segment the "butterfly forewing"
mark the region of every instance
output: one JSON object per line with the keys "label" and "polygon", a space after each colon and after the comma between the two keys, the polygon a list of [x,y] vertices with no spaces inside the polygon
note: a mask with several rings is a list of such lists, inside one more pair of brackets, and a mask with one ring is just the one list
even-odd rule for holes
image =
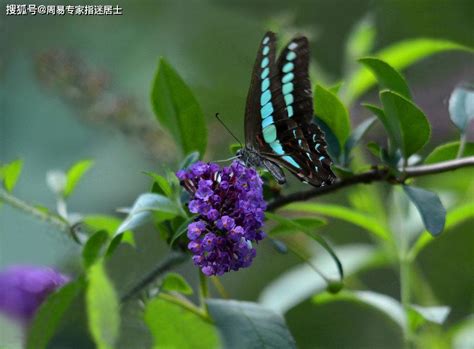
{"label": "butterfly forewing", "polygon": [[279,152],[281,147],[277,137],[277,131],[276,124],[278,120],[282,120],[286,118],[285,106],[281,90],[281,86],[279,72],[275,60],[276,51],[275,34],[269,31],[263,38],[259,48],[253,71],[251,83],[247,99],[247,103],[245,121],[245,141],[248,148],[262,152]]}
{"label": "butterfly forewing", "polygon": [[275,35],[268,31],[261,43],[254,68],[251,85],[248,96],[245,122],[246,140],[246,147],[256,151],[262,157],[288,169],[302,180],[316,186],[332,183],[335,177],[330,168],[331,162],[326,150],[326,145],[322,132],[313,122],[313,111],[311,87],[308,75],[309,55],[308,40],[304,37],[297,37],[290,42],[282,52],[277,62],[275,62]]}
{"label": "butterfly forewing", "polygon": [[309,45],[306,37],[297,37],[292,40],[284,49],[280,55],[277,66],[280,75],[281,89],[284,99],[288,118],[295,120],[301,127],[312,121],[313,115],[313,110],[311,86],[308,73],[310,56],[309,53]]}

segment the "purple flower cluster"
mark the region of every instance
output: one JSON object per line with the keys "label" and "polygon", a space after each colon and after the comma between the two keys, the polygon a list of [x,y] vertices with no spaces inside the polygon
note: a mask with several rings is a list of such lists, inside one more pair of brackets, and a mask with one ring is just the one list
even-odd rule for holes
{"label": "purple flower cluster", "polygon": [[190,212],[198,214],[197,219],[188,226],[187,235],[189,239],[188,249],[193,253],[193,262],[200,267],[204,275],[221,275],[228,271],[248,267],[257,254],[251,243],[261,241],[266,235],[261,229],[264,219],[264,212],[266,204],[263,198],[262,181],[254,169],[246,167],[238,161],[234,161],[229,167],[221,168],[218,164],[198,162],[192,165],[186,170],[178,171],[177,176],[181,183],[191,195],[189,206]]}
{"label": "purple flower cluster", "polygon": [[32,319],[37,309],[46,298],[51,293],[71,280],[67,277],[48,267],[28,266],[13,266],[0,273],[0,311],[13,319],[18,320],[26,324]]}

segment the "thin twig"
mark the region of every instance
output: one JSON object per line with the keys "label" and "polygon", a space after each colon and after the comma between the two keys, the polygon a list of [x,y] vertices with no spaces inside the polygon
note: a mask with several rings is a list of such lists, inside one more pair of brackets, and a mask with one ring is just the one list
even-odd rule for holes
{"label": "thin twig", "polygon": [[210,279],[221,298],[225,299],[229,299],[231,298],[229,294],[220,280],[217,276],[211,276]]}
{"label": "thin twig", "polygon": [[464,132],[462,132],[460,136],[460,139],[458,151],[456,157],[456,159],[460,159],[463,156],[466,144],[467,138],[467,134]]}
{"label": "thin twig", "polygon": [[[64,220],[61,217],[39,209],[27,203],[6,191],[2,188],[0,188],[0,202],[3,202],[14,208],[18,209],[40,220],[48,223],[55,227],[60,231],[73,234],[73,228]],[[126,302],[138,294],[161,275],[180,264],[184,263],[188,258],[187,254],[179,252],[173,252],[162,261],[137,284],[122,297],[122,302]]]}
{"label": "thin twig", "polygon": [[199,290],[200,306],[207,315],[208,313],[207,300],[209,297],[208,278],[199,268],[199,282],[200,280],[199,286],[200,284]]}
{"label": "thin twig", "polygon": [[71,228],[65,220],[58,216],[39,209],[31,205],[11,194],[7,191],[0,187],[0,200],[12,207],[20,210],[26,213],[50,224],[54,226],[58,229],[63,232],[70,233]]}
{"label": "thin twig", "polygon": [[337,191],[342,188],[358,184],[368,184],[374,182],[379,182],[402,183],[405,179],[419,177],[427,175],[446,172],[465,167],[474,166],[474,156],[442,162],[430,165],[424,165],[405,168],[403,180],[390,174],[388,168],[375,168],[365,172],[343,179],[337,181],[332,185],[296,192],[276,199],[268,205],[267,210],[273,211],[292,202],[298,201],[302,201]]}
{"label": "thin twig", "polygon": [[183,263],[188,260],[188,255],[184,253],[180,252],[172,252],[163,260],[152,270],[146,275],[131,289],[121,297],[121,302],[124,303],[128,301],[138,295],[160,276],[175,267]]}
{"label": "thin twig", "polygon": [[460,168],[474,166],[474,156],[470,156],[459,159],[441,162],[430,165],[423,165],[412,167],[408,167],[406,172],[408,177],[418,177],[433,174],[441,173],[450,171],[455,170]]}

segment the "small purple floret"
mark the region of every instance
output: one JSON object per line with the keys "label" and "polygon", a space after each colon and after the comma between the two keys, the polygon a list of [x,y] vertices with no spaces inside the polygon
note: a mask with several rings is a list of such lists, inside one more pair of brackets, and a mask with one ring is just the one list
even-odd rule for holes
{"label": "small purple floret", "polygon": [[0,272],[0,311],[9,317],[26,324],[32,319],[37,309],[50,293],[54,292],[65,284],[70,281],[69,277],[63,275],[49,267],[29,266],[13,266]]}
{"label": "small purple floret", "polygon": [[178,171],[176,175],[191,196],[189,207],[190,212],[198,214],[196,221],[189,225],[187,235],[190,240],[188,248],[193,254],[193,261],[195,265],[199,266],[205,275],[221,275],[226,272],[250,266],[257,252],[251,243],[261,241],[266,236],[262,229],[266,204],[263,198],[262,180],[254,169],[248,168],[236,160],[230,166],[222,168],[218,164],[198,162],[192,165],[185,171]]}

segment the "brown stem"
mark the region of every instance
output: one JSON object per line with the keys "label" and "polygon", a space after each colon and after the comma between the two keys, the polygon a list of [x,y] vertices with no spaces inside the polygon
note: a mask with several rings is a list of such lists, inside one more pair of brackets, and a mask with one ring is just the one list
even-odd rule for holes
{"label": "brown stem", "polygon": [[292,202],[298,201],[302,201],[337,191],[342,188],[362,183],[367,184],[374,182],[402,183],[405,179],[446,172],[465,167],[474,166],[474,156],[442,162],[430,165],[423,165],[405,168],[403,180],[392,176],[387,168],[377,168],[343,179],[337,181],[332,185],[296,192],[276,199],[268,205],[267,210],[273,211]]}

